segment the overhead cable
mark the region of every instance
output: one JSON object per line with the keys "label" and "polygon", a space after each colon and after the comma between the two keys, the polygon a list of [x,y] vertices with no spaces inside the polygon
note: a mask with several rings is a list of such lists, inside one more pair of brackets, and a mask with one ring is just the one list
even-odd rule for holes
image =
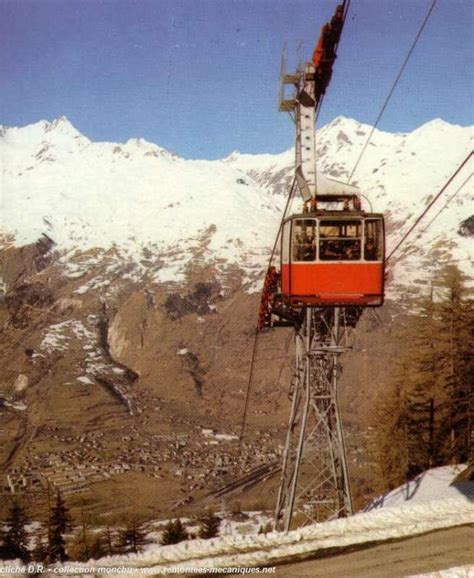
{"label": "overhead cable", "polygon": [[473,175],[471,172],[463,182],[451,196],[441,208],[434,216],[428,224],[418,233],[417,238],[419,238],[432,224],[447,207],[451,202],[459,193],[462,190],[472,177]]}
{"label": "overhead cable", "polygon": [[[245,430],[250,396],[253,382],[254,369],[257,352],[259,332],[258,326],[254,333],[251,361],[245,399],[240,431],[239,440],[240,445],[239,449],[239,453],[241,452]],[[294,177],[279,226],[274,244],[271,253],[267,268],[267,271],[271,267],[281,233],[284,221],[291,201],[293,197],[296,184],[296,177]]]}
{"label": "overhead cable", "polygon": [[474,154],[472,150],[464,160],[459,166],[455,172],[449,179],[442,188],[435,196],[421,214],[415,221],[406,233],[391,252],[387,258],[386,263],[390,262],[389,261],[404,242],[431,208],[445,191],[448,187],[469,161]]}
{"label": "overhead cable", "polygon": [[427,13],[404,61],[401,67],[378,116],[372,128],[361,152],[348,179],[348,183],[349,185],[363,156],[378,124],[391,98],[400,79],[422,33],[434,8],[436,4],[437,0],[433,0],[433,1]]}

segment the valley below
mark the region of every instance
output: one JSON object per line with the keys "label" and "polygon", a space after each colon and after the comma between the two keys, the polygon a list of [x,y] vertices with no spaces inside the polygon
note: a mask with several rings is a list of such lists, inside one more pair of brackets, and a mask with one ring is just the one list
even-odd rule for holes
{"label": "valley below", "polygon": [[[47,489],[62,491],[71,507],[86,508],[96,516],[134,511],[146,517],[178,512],[199,512],[205,505],[221,506],[219,499],[202,501],[210,492],[262,465],[280,460],[290,408],[294,346],[292,328],[275,328],[260,335],[243,442],[239,443],[253,345],[259,293],[248,294],[231,275],[222,283],[208,271],[192,271],[189,282],[183,286],[132,283],[118,274],[108,293],[92,289],[84,294],[78,291],[97,270],[73,279],[61,275],[57,257],[52,252],[40,268],[35,264],[43,248],[34,245],[4,252],[4,270],[14,269],[18,279],[1,306],[3,387],[1,391],[1,431],[2,488],[4,496],[27,495],[34,512],[41,513],[47,499]],[[353,349],[343,356],[342,409],[357,507],[362,507],[381,489],[372,481],[373,460],[370,455],[370,434],[378,393],[384,388],[384,377],[397,345],[390,342],[390,324],[400,307],[390,301],[382,309],[366,311],[353,338]],[[279,478],[276,474],[262,484],[228,498],[244,509],[273,509]],[[24,260],[21,272],[8,264]]]}

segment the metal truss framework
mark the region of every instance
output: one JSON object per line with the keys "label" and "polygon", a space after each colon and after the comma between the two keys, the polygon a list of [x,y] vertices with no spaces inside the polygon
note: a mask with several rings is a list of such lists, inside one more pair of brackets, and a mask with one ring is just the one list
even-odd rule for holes
{"label": "metal truss framework", "polygon": [[293,519],[298,523],[312,523],[352,515],[352,501],[342,425],[340,417],[338,400],[340,369],[339,356],[348,348],[348,327],[344,308],[330,308],[320,309],[307,307],[304,313],[304,322],[296,334],[296,362],[292,404],[284,453],[280,485],[275,514],[275,527],[280,530],[289,531]]}

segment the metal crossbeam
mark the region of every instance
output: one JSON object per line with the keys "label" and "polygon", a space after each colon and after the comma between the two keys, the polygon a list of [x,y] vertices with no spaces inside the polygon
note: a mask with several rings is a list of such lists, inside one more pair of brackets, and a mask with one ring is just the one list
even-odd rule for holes
{"label": "metal crossbeam", "polygon": [[293,519],[298,518],[298,522],[311,523],[346,516],[352,514],[352,502],[343,433],[338,404],[338,391],[340,371],[339,355],[348,349],[344,310],[339,308],[323,309],[307,308],[303,325],[296,334],[296,352],[295,375],[292,404],[284,453],[280,485],[275,516],[276,529],[289,530]]}

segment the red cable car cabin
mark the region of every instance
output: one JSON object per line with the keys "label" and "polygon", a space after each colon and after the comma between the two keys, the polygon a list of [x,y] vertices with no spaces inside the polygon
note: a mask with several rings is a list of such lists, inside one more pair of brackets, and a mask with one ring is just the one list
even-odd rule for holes
{"label": "red cable car cabin", "polygon": [[291,305],[330,306],[379,306],[383,304],[384,292],[384,224],[382,215],[355,211],[317,211],[313,212],[293,215],[284,221],[281,248],[281,288],[283,296]]}

